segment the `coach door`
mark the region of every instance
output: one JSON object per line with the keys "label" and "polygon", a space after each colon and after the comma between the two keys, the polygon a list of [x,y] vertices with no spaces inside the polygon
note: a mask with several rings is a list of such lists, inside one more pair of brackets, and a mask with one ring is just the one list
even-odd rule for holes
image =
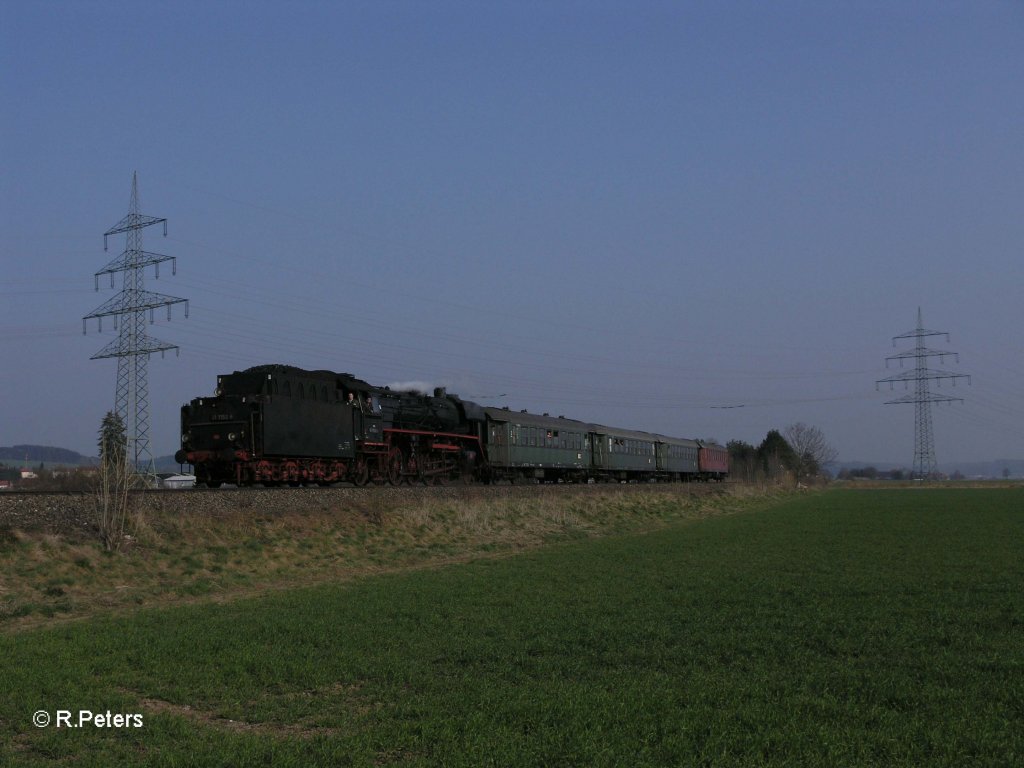
{"label": "coach door", "polygon": [[512,437],[518,430],[509,423],[489,421],[488,447],[488,458],[491,464],[497,466],[508,466],[510,462],[510,444],[514,444]]}
{"label": "coach door", "polygon": [[607,436],[596,433],[590,433],[589,437],[592,445],[593,467],[600,469],[606,467],[608,462],[608,440]]}

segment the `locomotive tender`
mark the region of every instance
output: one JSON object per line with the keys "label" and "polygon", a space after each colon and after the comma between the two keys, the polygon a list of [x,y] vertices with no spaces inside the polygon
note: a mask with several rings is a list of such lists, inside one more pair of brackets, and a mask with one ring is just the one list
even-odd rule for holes
{"label": "locomotive tender", "polygon": [[484,407],[436,388],[432,395],[375,387],[348,374],[306,370],[284,365],[263,365],[219,376],[215,396],[195,398],[181,409],[181,447],[175,459],[193,465],[198,482],[214,488],[226,483],[238,485],[327,485],[344,480],[361,486],[371,481],[441,483],[459,479],[485,482],[527,480],[572,481],[723,480],[729,471],[726,448],[712,443],[602,426],[559,417]]}

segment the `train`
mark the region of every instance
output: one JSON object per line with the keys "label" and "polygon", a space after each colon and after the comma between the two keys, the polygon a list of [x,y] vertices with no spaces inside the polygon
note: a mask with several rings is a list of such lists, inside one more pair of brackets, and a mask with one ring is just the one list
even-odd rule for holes
{"label": "train", "polygon": [[452,482],[592,482],[723,481],[728,475],[728,450],[713,442],[611,427],[558,416],[482,406],[436,387],[431,393],[374,386],[350,374],[270,363],[218,376],[214,396],[198,397],[181,407],[181,446],[174,459],[192,466],[199,486],[328,486],[342,481],[358,485],[415,483],[440,485]]}

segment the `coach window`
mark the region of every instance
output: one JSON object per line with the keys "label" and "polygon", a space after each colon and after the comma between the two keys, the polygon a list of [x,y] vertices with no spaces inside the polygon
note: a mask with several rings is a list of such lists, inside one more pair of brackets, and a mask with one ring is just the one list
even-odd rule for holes
{"label": "coach window", "polygon": [[286,380],[284,383],[284,395],[286,396],[290,396],[291,394],[290,381]]}

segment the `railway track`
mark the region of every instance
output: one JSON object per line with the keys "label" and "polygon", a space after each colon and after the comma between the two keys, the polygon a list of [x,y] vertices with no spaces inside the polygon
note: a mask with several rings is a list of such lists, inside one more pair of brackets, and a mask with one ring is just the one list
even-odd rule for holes
{"label": "railway track", "polygon": [[[405,484],[394,486],[383,483],[371,483],[361,486],[350,483],[339,482],[328,486],[306,485],[295,487],[285,485],[277,486],[235,486],[225,485],[218,488],[199,486],[188,488],[142,488],[129,491],[131,496],[175,496],[242,494],[289,494],[320,493],[338,491],[363,493],[384,492],[401,492],[446,495],[462,490],[479,495],[482,491],[492,491],[497,495],[506,495],[512,488],[521,493],[564,491],[587,489],[609,490],[618,488],[627,491],[631,489],[671,489],[688,490],[693,493],[701,493],[701,488],[711,492],[721,484],[696,482],[690,483],[642,482],[602,483],[523,482],[486,484],[476,483],[453,483],[442,485]],[[97,492],[93,490],[5,490],[0,491],[0,504],[3,499],[90,497],[96,496]]]}

